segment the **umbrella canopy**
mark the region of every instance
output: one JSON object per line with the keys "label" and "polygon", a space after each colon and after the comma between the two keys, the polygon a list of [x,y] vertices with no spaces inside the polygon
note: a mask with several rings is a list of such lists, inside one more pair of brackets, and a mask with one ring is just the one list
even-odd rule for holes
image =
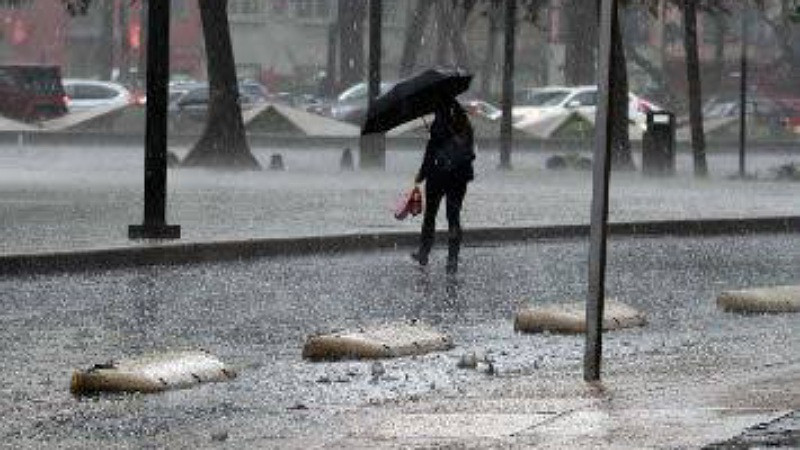
{"label": "umbrella canopy", "polygon": [[416,75],[400,81],[390,90],[376,99],[367,111],[366,119],[361,131],[361,135],[387,131],[399,125],[435,111],[437,105],[444,100],[452,99],[468,89],[473,76],[459,69],[429,69]]}

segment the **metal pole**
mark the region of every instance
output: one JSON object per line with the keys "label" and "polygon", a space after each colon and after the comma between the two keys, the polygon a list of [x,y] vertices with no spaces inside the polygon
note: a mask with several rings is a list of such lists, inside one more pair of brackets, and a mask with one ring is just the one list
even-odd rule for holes
{"label": "metal pole", "polygon": [[617,11],[617,0],[601,0],[599,37],[598,80],[598,104],[596,115],[593,173],[593,190],[591,210],[588,288],[586,307],[586,336],[584,362],[584,378],[587,382],[600,380],[600,371],[602,351],[602,323],[604,304],[605,284],[606,248],[609,178],[610,171],[609,153],[611,146],[611,124],[609,113],[611,93],[615,89],[611,75],[612,60],[611,50],[612,20]]}
{"label": "metal pole", "polygon": [[335,95],[336,89],[336,80],[338,80],[337,71],[337,55],[338,21],[333,21],[329,24],[327,40],[327,46],[326,77],[322,92],[325,97],[331,98]]}
{"label": "metal pole", "polygon": [[748,9],[743,5],[741,23],[741,55],[740,78],[740,115],[739,119],[740,123],[739,132],[739,177],[743,179],[746,175],[745,155],[746,145],[746,134],[747,126],[746,122],[747,90],[747,70],[748,24],[747,15]]}
{"label": "metal pole", "polygon": [[515,40],[516,0],[505,0],[505,38],[503,65],[503,74],[502,109],[500,143],[500,161],[499,168],[509,170],[512,168],[511,161],[511,151],[513,142],[512,115],[514,88]]}
{"label": "metal pole", "polygon": [[169,36],[170,14],[169,1],[148,1],[147,75],[147,100],[145,142],[144,181],[144,220],[142,225],[129,225],[129,238],[174,239],[180,237],[180,225],[166,225],[165,216],[166,206],[167,158],[167,108],[169,65]]}
{"label": "metal pole", "polygon": [[[381,73],[382,27],[382,0],[369,0],[369,63],[368,86],[368,110],[380,93]],[[385,135],[380,133],[362,136],[360,142],[360,168],[385,168]]]}

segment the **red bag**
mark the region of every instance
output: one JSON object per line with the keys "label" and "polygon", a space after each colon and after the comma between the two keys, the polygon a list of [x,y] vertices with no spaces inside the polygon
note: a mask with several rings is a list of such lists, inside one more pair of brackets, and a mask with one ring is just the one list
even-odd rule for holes
{"label": "red bag", "polygon": [[422,212],[422,193],[418,186],[414,186],[411,190],[403,194],[399,200],[395,208],[394,213],[395,218],[399,220],[403,220],[410,214],[416,216]]}

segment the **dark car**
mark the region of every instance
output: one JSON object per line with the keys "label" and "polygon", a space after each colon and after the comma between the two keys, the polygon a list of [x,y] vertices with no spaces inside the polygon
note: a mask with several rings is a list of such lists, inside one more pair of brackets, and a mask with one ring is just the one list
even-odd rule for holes
{"label": "dark car", "polygon": [[26,122],[32,122],[50,119],[65,115],[68,111],[67,102],[59,66],[17,65],[0,65],[0,115]]}
{"label": "dark car", "polygon": [[[172,126],[177,128],[190,127],[205,123],[207,117],[209,105],[209,87],[207,83],[177,83],[169,87],[168,112],[169,120]],[[238,97],[243,110],[255,106],[259,101],[242,91]]]}
{"label": "dark car", "polygon": [[268,101],[269,97],[269,93],[265,86],[258,82],[253,80],[244,80],[239,82],[239,91],[242,96],[246,96],[254,102],[261,103]]}

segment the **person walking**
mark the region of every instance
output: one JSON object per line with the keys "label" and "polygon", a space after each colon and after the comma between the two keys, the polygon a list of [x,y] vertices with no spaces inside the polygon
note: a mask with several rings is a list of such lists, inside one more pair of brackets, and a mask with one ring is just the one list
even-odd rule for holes
{"label": "person walking", "polygon": [[446,268],[447,273],[452,274],[457,272],[462,233],[460,215],[468,183],[474,179],[473,161],[475,158],[473,129],[465,111],[455,99],[448,99],[437,106],[423,160],[415,179],[416,185],[425,182],[425,206],[419,248],[410,256],[422,266],[426,266],[434,240],[436,218],[442,198],[446,198],[446,216],[448,224],[448,254]]}

